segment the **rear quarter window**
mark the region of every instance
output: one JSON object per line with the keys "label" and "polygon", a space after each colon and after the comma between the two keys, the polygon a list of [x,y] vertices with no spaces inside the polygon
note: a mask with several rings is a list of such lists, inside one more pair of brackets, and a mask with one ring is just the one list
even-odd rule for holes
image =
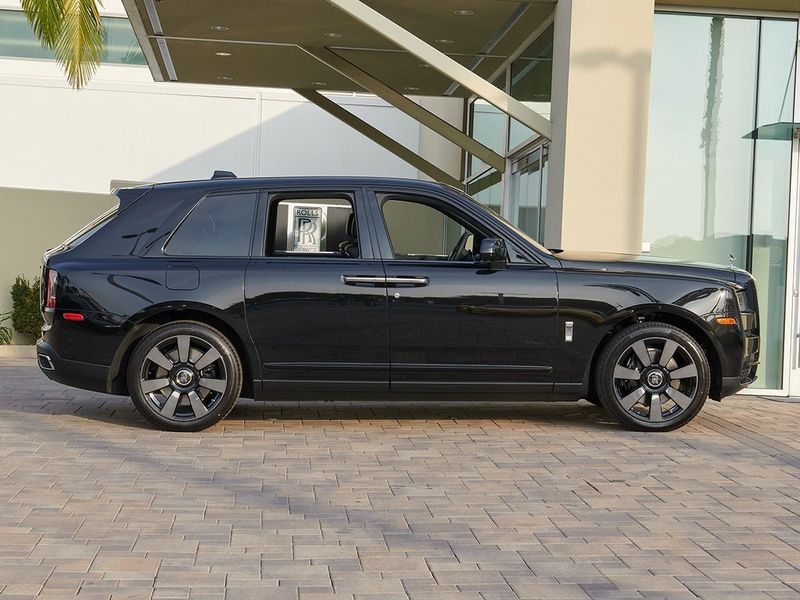
{"label": "rear quarter window", "polygon": [[78,246],[93,235],[114,218],[118,214],[119,204],[117,201],[117,205],[108,210],[95,219],[90,222],[62,243],[62,247],[66,249],[71,249]]}
{"label": "rear quarter window", "polygon": [[226,194],[208,196],[195,206],[179,225],[166,244],[163,253],[172,256],[239,257],[249,256],[258,193],[248,193]]}

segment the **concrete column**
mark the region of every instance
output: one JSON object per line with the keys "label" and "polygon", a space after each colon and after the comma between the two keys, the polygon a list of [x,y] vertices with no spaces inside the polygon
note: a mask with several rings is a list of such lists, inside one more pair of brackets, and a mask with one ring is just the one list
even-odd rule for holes
{"label": "concrete column", "polygon": [[550,173],[544,242],[548,247],[638,254],[641,250],[654,6],[654,0],[559,0],[556,6],[552,102],[553,140],[550,152]]}
{"label": "concrete column", "polygon": [[[462,152],[460,148],[424,125],[419,123],[419,155],[439,167],[458,180],[462,179],[461,168]],[[463,128],[464,102],[462,98],[438,97],[415,97],[414,99],[423,107],[459,129]],[[420,171],[418,176],[422,179],[431,179]]]}

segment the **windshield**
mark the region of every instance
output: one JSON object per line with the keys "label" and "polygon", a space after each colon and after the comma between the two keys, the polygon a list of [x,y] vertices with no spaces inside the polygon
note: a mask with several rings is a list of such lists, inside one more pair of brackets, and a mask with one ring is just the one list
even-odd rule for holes
{"label": "windshield", "polygon": [[499,220],[542,253],[549,255],[553,255],[553,252],[543,246],[529,235],[498,214],[492,211],[472,197],[461,190],[454,188],[461,195],[485,211],[489,211],[493,216]]}
{"label": "windshield", "polygon": [[74,248],[90,237],[105,224],[116,216],[118,209],[118,205],[102,214],[75,233],[62,243],[62,248]]}

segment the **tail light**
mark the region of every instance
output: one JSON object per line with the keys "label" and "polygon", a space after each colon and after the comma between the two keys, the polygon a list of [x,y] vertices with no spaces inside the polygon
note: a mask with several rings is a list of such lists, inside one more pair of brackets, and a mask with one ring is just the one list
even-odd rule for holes
{"label": "tail light", "polygon": [[56,294],[57,272],[52,269],[47,269],[46,277],[45,300],[45,311],[54,311],[56,307]]}

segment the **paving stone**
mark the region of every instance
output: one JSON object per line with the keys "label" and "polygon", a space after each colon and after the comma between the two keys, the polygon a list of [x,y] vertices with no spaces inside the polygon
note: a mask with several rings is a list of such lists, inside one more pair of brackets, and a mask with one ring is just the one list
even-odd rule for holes
{"label": "paving stone", "polygon": [[616,425],[599,409],[584,402],[575,404],[372,402],[301,403],[284,398],[266,404],[243,400],[223,424],[196,434],[165,433],[151,428],[133,409],[128,399],[69,389],[47,381],[29,361],[3,359],[0,363],[0,553],[0,599],[295,600],[465,600],[548,599],[643,600],[693,598],[735,600],[800,598],[800,404],[743,397],[708,403],[699,417],[683,430],[661,435],[627,432]]}

